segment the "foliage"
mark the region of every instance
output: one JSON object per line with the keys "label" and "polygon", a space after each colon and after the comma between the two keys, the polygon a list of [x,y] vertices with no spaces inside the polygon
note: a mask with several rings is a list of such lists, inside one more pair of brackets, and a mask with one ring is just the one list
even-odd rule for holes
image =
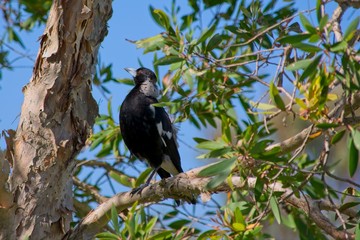
{"label": "foliage", "polygon": [[[271,237],[269,230],[273,225],[288,228],[302,239],[327,239],[329,233],[315,222],[313,218],[297,207],[287,204],[282,192],[267,187],[274,183],[280,183],[285,188],[292,189],[292,196],[307,196],[313,200],[327,200],[339,206],[335,214],[326,216],[339,228],[359,235],[359,219],[339,214],[348,209],[355,207],[359,204],[359,184],[350,179],[356,176],[360,146],[360,135],[356,113],[357,104],[348,108],[360,86],[359,35],[359,16],[353,13],[340,37],[334,26],[342,21],[332,16],[336,6],[318,0],[313,9],[302,11],[296,9],[295,1],[237,1],[233,0],[209,1],[188,0],[189,10],[185,14],[176,1],[172,2],[171,8],[167,10],[149,8],[153,21],[162,28],[164,32],[134,42],[137,47],[154,56],[153,68],[159,77],[161,69],[167,69],[167,74],[159,81],[163,90],[160,101],[175,118],[175,122],[189,121],[196,128],[206,130],[212,127],[220,130],[221,134],[212,139],[196,138],[197,148],[206,151],[198,158],[217,159],[217,163],[200,172],[199,177],[213,177],[206,189],[212,189],[235,176],[243,178],[256,177],[255,185],[246,189],[235,189],[226,195],[226,203],[213,206],[204,205],[205,213],[201,216],[189,212],[187,208],[175,208],[165,214],[158,209],[159,205],[141,206],[136,204],[118,218],[115,207],[111,211],[111,222],[105,231],[97,235],[98,239],[183,239],[196,236],[200,239],[262,239]],[[119,133],[117,121],[112,112],[109,83],[122,84],[131,84],[130,79],[118,79],[112,75],[112,65],[100,64],[94,79],[94,85],[99,88],[108,99],[108,110],[97,119],[95,132],[90,140],[96,160],[79,160],[79,169],[76,176],[85,171],[89,171],[88,177],[80,179],[87,185],[77,185],[74,191],[77,200],[88,207],[100,201],[97,196],[101,184],[107,182],[115,194],[114,181],[126,188],[139,186],[149,173],[149,169],[137,176],[134,158],[130,157]],[[25,24],[25,30],[45,19],[44,14],[32,12],[33,7],[24,3],[23,8],[30,14],[31,24]],[[96,172],[88,170],[95,167],[103,169],[98,180],[91,184],[87,179]],[[6,51],[0,48],[0,64],[6,66]],[[281,123],[289,118],[291,126],[300,125],[290,131]],[[23,45],[21,40],[14,31],[10,40]],[[45,12],[49,2],[39,3]],[[134,168],[134,173],[127,171]],[[348,145],[345,151],[344,142]]]}
{"label": "foliage", "polygon": [[[24,30],[27,31],[31,31],[36,26],[41,25],[46,23],[48,11],[49,11],[52,1],[48,0],[22,0],[20,1],[0,1],[0,7],[2,10],[4,20],[0,27],[5,28],[0,37],[0,81],[2,78],[2,69],[12,69],[16,61],[22,58],[26,58],[33,60],[32,58],[25,53],[26,45],[21,37],[20,31]],[[15,50],[14,43],[16,43],[15,46],[20,47],[20,51]],[[8,55],[11,53],[17,55],[16,57]]]}
{"label": "foliage", "polygon": [[[335,39],[329,14],[321,11],[323,5],[320,1],[310,14],[296,11],[293,2],[284,3],[255,1],[223,1],[209,2],[189,1],[191,12],[180,16],[180,9],[174,0],[171,10],[165,11],[150,7],[150,12],[155,22],[164,29],[163,33],[136,41],[136,46],[143,49],[145,54],[154,53],[154,68],[157,73],[162,66],[167,66],[168,74],[162,79],[163,95],[160,103],[176,116],[175,122],[190,121],[196,128],[203,129],[213,127],[221,129],[221,136],[214,139],[196,138],[198,148],[208,151],[200,158],[218,158],[219,162],[202,171],[199,176],[214,176],[207,186],[210,190],[231,176],[239,174],[245,178],[250,174],[258,177],[254,191],[234,191],[228,198],[227,203],[218,214],[216,231],[210,230],[199,235],[200,239],[210,237],[217,238],[226,236],[247,239],[268,236],[263,230],[263,221],[276,222],[297,231],[301,238],[325,239],[324,230],[314,226],[311,219],[296,208],[282,205],[283,200],[281,192],[273,192],[265,187],[269,183],[280,182],[286,187],[293,189],[294,194],[307,194],[314,199],[329,199],[340,204],[355,201],[351,197],[357,195],[356,185],[348,186],[355,192],[348,194],[333,188],[325,179],[334,177],[329,174],[338,164],[330,164],[325,152],[343,137],[346,129],[354,129],[347,132],[349,159],[341,159],[348,162],[348,176],[354,176],[358,161],[357,130],[352,128],[330,111],[334,103],[360,89],[359,63],[356,59],[358,45],[353,40],[359,25],[359,18],[355,16],[345,30],[342,39]],[[274,146],[274,133],[281,130],[272,120],[278,121],[279,116],[290,115],[317,129],[299,144],[294,146],[295,154]],[[324,143],[312,155],[303,150],[307,142],[317,138]],[[355,229],[357,222],[351,219],[338,221],[339,227]],[[248,159],[257,159],[257,166],[245,170],[242,163]],[[211,16],[206,28],[202,19],[207,13]],[[311,18],[316,15],[316,24]],[[256,89],[265,89],[261,93]],[[334,222],[340,216],[334,216]]]}
{"label": "foliage", "polygon": [[[97,239],[150,239],[154,240],[181,239],[185,239],[193,234],[193,230],[183,225],[189,222],[189,220],[178,220],[166,225],[170,228],[177,230],[175,231],[169,230],[163,231],[159,231],[155,229],[158,221],[158,217],[151,217],[149,220],[149,215],[145,212],[143,207],[135,203],[124,218],[123,224],[122,226],[119,224],[117,212],[115,206],[112,207],[111,212],[111,224],[116,233],[104,232],[97,235]],[[164,215],[162,220],[166,220],[168,217],[168,215]]]}

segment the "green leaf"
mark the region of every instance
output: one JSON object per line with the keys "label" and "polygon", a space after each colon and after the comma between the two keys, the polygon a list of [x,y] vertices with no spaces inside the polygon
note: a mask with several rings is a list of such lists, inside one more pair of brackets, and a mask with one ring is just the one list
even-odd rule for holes
{"label": "green leaf", "polygon": [[235,211],[234,212],[235,222],[245,224],[245,220],[241,211],[239,207],[236,207]]}
{"label": "green leaf", "polygon": [[177,56],[166,56],[164,57],[163,57],[154,62],[154,65],[160,66],[161,65],[170,65],[170,64],[184,61],[184,59]]}
{"label": "green leaf", "polygon": [[354,140],[351,136],[349,144],[349,173],[350,177],[353,177],[357,169],[358,163],[359,154],[358,149],[355,147]]}
{"label": "green leaf", "polygon": [[280,223],[281,225],[281,215],[279,207],[277,202],[275,198],[275,197],[272,196],[270,199],[270,206],[275,218],[279,225]]}
{"label": "green leaf", "polygon": [[289,25],[287,29],[288,29],[288,32],[295,32],[301,34],[299,33],[303,33],[303,32],[299,23],[297,22],[294,23]]}
{"label": "green leaf", "polygon": [[322,41],[321,36],[320,38],[319,34],[314,34],[309,38],[308,42],[309,40],[309,43],[316,43],[316,44],[320,41]]}
{"label": "green leaf", "polygon": [[256,201],[259,201],[261,196],[263,193],[264,181],[258,177],[256,180],[254,191],[254,193]]}
{"label": "green leaf", "polygon": [[344,135],[346,131],[344,130],[338,132],[332,137],[331,142],[331,144],[335,144],[341,140]]}
{"label": "green leaf", "polygon": [[300,107],[303,109],[307,109],[307,106],[302,99],[298,98],[295,98],[295,101],[299,106]]}
{"label": "green leaf", "polygon": [[227,177],[229,176],[230,170],[227,172],[221,172],[220,174],[215,176],[210,180],[206,186],[206,189],[213,189],[215,188],[226,180]]}
{"label": "green leaf", "polygon": [[103,132],[100,132],[97,134],[93,136],[97,136],[96,137],[92,143],[90,149],[91,150],[93,150],[102,143],[104,142],[107,136],[107,133],[106,135],[104,130]]}
{"label": "green leaf", "polygon": [[291,64],[286,67],[286,70],[291,71],[295,71],[300,69],[304,69],[308,67],[311,64],[312,60],[313,59],[303,59],[305,60],[300,60]]}
{"label": "green leaf", "polygon": [[113,147],[109,142],[105,144],[103,144],[102,148],[96,155],[96,157],[101,158],[109,155],[111,152],[113,148]]}
{"label": "green leaf", "polygon": [[294,219],[294,215],[290,214],[286,215],[282,215],[282,224],[287,227],[294,230],[296,229],[296,225]]}
{"label": "green leaf", "polygon": [[155,8],[154,8],[150,5],[149,7],[150,13],[154,21],[161,27],[163,27],[162,23],[163,24],[160,19],[160,16],[159,15],[155,13]]}
{"label": "green leaf", "polygon": [[225,147],[228,147],[226,143],[220,139],[216,141],[204,141],[199,143],[196,147],[196,148],[210,150],[214,150],[221,149]]}
{"label": "green leaf", "polygon": [[122,79],[117,79],[115,80],[116,82],[131,86],[135,85],[134,84],[134,81],[132,79],[128,78],[120,78]]}
{"label": "green leaf", "polygon": [[232,228],[237,232],[244,232],[246,230],[246,226],[245,225],[241,223],[236,222],[232,224]]}
{"label": "green leaf", "polygon": [[174,103],[172,102],[161,102],[157,103],[153,103],[150,105],[157,107],[169,107],[174,105]]}
{"label": "green leaf", "polygon": [[157,222],[157,217],[153,217],[147,224],[144,230],[145,230],[146,233],[150,233]]}
{"label": "green leaf", "polygon": [[130,237],[134,238],[135,235],[138,231],[139,223],[138,225],[137,219],[139,218],[139,214],[136,214],[136,209],[138,205],[138,202],[135,202],[132,206],[129,212],[129,218],[125,220],[126,229],[128,230]]}
{"label": "green leaf", "polygon": [[316,30],[305,16],[301,13],[300,12],[299,18],[300,16],[300,20],[302,24],[305,28],[305,29],[311,33],[316,33]]}
{"label": "green leaf", "polygon": [[345,32],[343,36],[343,39],[347,42],[351,40],[353,36],[353,35],[358,28],[359,22],[360,21],[360,17],[356,17],[349,25]]}
{"label": "green leaf", "polygon": [[115,240],[119,240],[119,236],[113,233],[108,232],[104,232],[102,233],[96,234],[96,238],[102,240],[100,239],[109,240],[113,239]]}
{"label": "green leaf", "polygon": [[360,240],[360,223],[358,223],[355,230],[355,240]]}
{"label": "green leaf", "polygon": [[163,218],[163,220],[166,220],[171,219],[177,216],[179,213],[178,211],[172,211],[167,213],[166,213]]}
{"label": "green leaf", "polygon": [[167,30],[170,28],[170,22],[169,18],[164,11],[163,11],[159,9],[155,9],[153,10],[154,14],[158,15],[158,20],[157,22],[163,27]]}
{"label": "green leaf", "polygon": [[197,143],[199,144],[200,143],[209,141],[210,140],[198,137],[194,137],[193,140]]}
{"label": "green leaf", "polygon": [[355,129],[351,129],[351,133],[354,143],[354,144],[358,151],[359,149],[360,151],[360,131],[359,131]]}
{"label": "green leaf", "polygon": [[295,43],[294,42],[293,47],[297,48],[306,52],[315,53],[320,52],[318,51],[322,51],[323,50],[319,47],[318,46],[304,43]]}
{"label": "green leaf", "polygon": [[15,32],[13,28],[9,27],[8,29],[7,27],[8,35],[8,40],[10,41],[14,41],[18,43],[24,50],[25,48],[25,46],[22,41],[18,34]]}
{"label": "green leaf", "polygon": [[190,220],[185,219],[181,219],[176,221],[175,221],[169,224],[168,226],[172,228],[177,230],[182,228],[185,225],[191,222]]}
{"label": "green leaf", "polygon": [[132,185],[129,179],[129,177],[123,174],[121,174],[121,175],[116,172],[112,171],[110,171],[109,176],[121,184],[128,187],[132,187]]}
{"label": "green leaf", "polygon": [[342,212],[350,208],[352,208],[360,204],[360,202],[348,202],[344,204],[339,208],[340,213],[341,212]]}
{"label": "green leaf", "polygon": [[276,86],[274,84],[272,80],[270,83],[270,87],[269,89],[270,93],[270,97],[277,107],[283,111],[285,111],[285,105],[282,99]]}
{"label": "green leaf", "polygon": [[265,103],[257,102],[249,101],[250,105],[253,107],[264,111],[273,109],[277,108],[274,105]]}
{"label": "green leaf", "polygon": [[145,182],[145,181],[153,169],[152,168],[148,168],[144,171],[143,171],[137,179],[135,183],[135,187],[138,187]]}
{"label": "green leaf", "polygon": [[114,228],[117,233],[119,233],[120,226],[119,223],[118,218],[118,214],[116,208],[114,204],[112,204],[111,211],[111,220]]}
{"label": "green leaf", "polygon": [[319,63],[322,57],[322,55],[320,55],[316,57],[311,63],[304,71],[302,75],[300,76],[299,81],[300,82],[302,82],[306,78],[312,74],[317,70],[318,66]]}
{"label": "green leaf", "polygon": [[316,13],[318,22],[320,22],[322,14],[322,8],[321,10],[322,2],[321,0],[317,0],[316,5]]}
{"label": "green leaf", "polygon": [[343,52],[347,49],[348,45],[346,41],[340,41],[342,42],[338,42],[333,45],[330,47],[330,51],[335,52]]}
{"label": "green leaf", "polygon": [[197,45],[205,41],[213,34],[217,25],[218,24],[213,24],[209,29],[202,33],[195,45]]}
{"label": "green leaf", "polygon": [[142,39],[135,42],[137,48],[142,48],[144,49],[144,53],[152,52],[161,48],[164,46],[164,39],[162,35],[160,34],[153,36],[148,38]]}
{"label": "green leaf", "polygon": [[328,16],[326,13],[321,19],[319,23],[319,30],[322,31],[323,31],[324,28],[328,22]]}
{"label": "green leaf", "polygon": [[279,38],[277,41],[282,44],[287,44],[285,43],[292,44],[299,43],[303,41],[304,40],[308,39],[313,35],[309,33],[302,33],[304,34],[290,35],[289,35]]}
{"label": "green leaf", "polygon": [[222,38],[220,34],[215,34],[209,41],[206,47],[206,51],[210,51],[212,50],[220,44],[222,40]]}
{"label": "green leaf", "polygon": [[230,147],[226,147],[222,148],[210,151],[207,155],[207,158],[214,158],[225,157],[227,153],[228,154],[232,152],[232,148]]}
{"label": "green leaf", "polygon": [[199,176],[202,177],[213,176],[222,172],[229,172],[229,170],[231,171],[235,165],[236,161],[236,158],[231,158],[229,159],[221,160],[218,162],[214,164],[207,167],[199,172]]}

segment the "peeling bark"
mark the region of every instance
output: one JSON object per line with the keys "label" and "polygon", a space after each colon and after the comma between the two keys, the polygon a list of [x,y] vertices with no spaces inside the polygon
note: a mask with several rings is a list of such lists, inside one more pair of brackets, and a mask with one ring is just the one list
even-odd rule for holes
{"label": "peeling bark", "polygon": [[61,1],[57,0],[53,2],[45,31],[40,40],[40,47],[30,83],[23,88],[24,98],[19,124],[15,135],[12,139],[12,146],[9,162],[13,162],[13,171],[10,177],[10,186],[14,199],[13,205],[7,209],[9,213],[13,212],[13,223],[6,228],[7,236],[16,239],[61,239],[70,228],[71,214],[73,210],[72,193],[72,176],[75,166],[75,157],[84,146],[98,113],[98,107],[91,93],[91,84],[97,57],[98,49],[107,32],[107,21],[112,16],[111,0],[91,0]]}

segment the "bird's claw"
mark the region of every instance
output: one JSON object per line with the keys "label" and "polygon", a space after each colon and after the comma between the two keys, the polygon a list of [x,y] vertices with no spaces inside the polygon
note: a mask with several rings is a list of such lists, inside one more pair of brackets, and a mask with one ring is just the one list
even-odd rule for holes
{"label": "bird's claw", "polygon": [[132,196],[136,194],[141,194],[142,190],[150,184],[145,184],[147,183],[143,184],[136,188],[132,189],[132,191],[130,193]]}

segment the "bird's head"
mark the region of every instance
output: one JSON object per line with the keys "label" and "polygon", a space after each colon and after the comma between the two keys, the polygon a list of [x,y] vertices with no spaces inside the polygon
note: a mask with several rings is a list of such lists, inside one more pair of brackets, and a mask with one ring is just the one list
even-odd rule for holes
{"label": "bird's head", "polygon": [[136,70],[132,68],[125,68],[125,70],[131,74],[133,76],[136,86],[139,87],[139,91],[148,96],[156,98],[159,96],[159,92],[158,88],[156,84],[157,78],[154,72],[149,69],[141,67]]}
{"label": "bird's head", "polygon": [[136,70],[132,68],[125,68],[126,71],[130,73],[133,77],[136,85],[140,85],[148,81],[154,84],[155,86],[157,79],[157,78],[154,72],[149,69],[143,67],[136,69]]}

